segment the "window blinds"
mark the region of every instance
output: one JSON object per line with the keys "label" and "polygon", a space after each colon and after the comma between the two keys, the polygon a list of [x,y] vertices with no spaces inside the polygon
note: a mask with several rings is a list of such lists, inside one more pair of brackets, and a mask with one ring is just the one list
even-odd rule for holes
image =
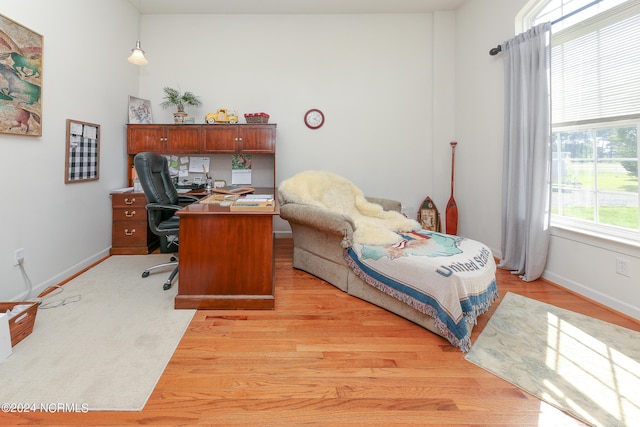
{"label": "window blinds", "polygon": [[640,0],[631,0],[618,6],[552,35],[551,66],[552,120],[553,126],[561,126],[608,121],[640,116]]}

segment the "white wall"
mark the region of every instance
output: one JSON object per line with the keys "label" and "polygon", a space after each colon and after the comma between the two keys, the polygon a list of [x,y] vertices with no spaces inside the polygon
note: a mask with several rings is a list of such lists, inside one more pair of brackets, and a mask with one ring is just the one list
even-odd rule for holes
{"label": "white wall", "polygon": [[[415,214],[419,204],[432,189],[433,136],[436,129],[451,139],[453,127],[449,120],[433,124],[434,18],[432,14],[399,15],[225,15],[143,16],[143,43],[150,61],[141,73],[140,96],[152,101],[155,122],[172,122],[171,110],[160,109],[163,86],[171,86],[192,91],[202,98],[204,106],[187,111],[201,124],[206,114],[220,107],[238,110],[239,115],[248,112],[265,111],[271,115],[270,122],[277,123],[277,182],[305,169],[327,169],[351,179],[368,195],[397,198]],[[325,126],[318,130],[309,130],[303,123],[303,114],[310,108],[320,108],[326,116]],[[441,68],[454,59],[451,49],[436,66]],[[453,79],[446,79],[440,91],[452,91]],[[288,224],[284,223],[278,229],[288,231]]]}
{"label": "white wall", "polygon": [[[457,140],[455,111],[456,97],[456,22],[455,12],[436,12],[434,22],[434,58],[433,62],[434,78],[432,106],[433,114],[433,146],[430,165],[433,178],[433,184],[430,190],[430,196],[436,204],[442,216],[442,229],[446,231],[446,205],[450,196],[451,184],[451,142]],[[460,185],[455,185],[455,197]]]}
{"label": "white wall", "polygon": [[[136,39],[137,14],[128,1],[78,0],[10,0],[2,2],[1,14],[44,36],[42,138],[0,134],[0,146],[4,156],[0,176],[3,197],[2,220],[4,228],[0,242],[0,301],[24,299],[31,284],[34,296],[46,286],[60,282],[108,253],[111,242],[111,216],[109,190],[124,186],[126,173],[125,138],[126,108],[129,94],[137,93],[137,68],[125,60]],[[101,124],[100,180],[91,182],[64,184],[66,118]],[[23,269],[13,265],[14,251],[24,247],[25,259]]]}
{"label": "white wall", "polygon": [[[459,143],[456,153],[457,200],[460,211],[460,233],[487,243],[500,257],[501,233],[500,228],[501,218],[502,162],[503,136],[503,63],[501,55],[489,56],[489,49],[515,36],[515,17],[527,0],[469,0],[456,12],[456,98],[455,109],[456,133]],[[553,228],[549,257],[543,277],[566,288],[640,320],[640,247]],[[631,266],[631,278],[615,274],[616,257],[628,260]],[[443,184],[436,179],[433,184],[438,187]]]}
{"label": "white wall", "polygon": [[456,13],[456,89],[455,112],[457,145],[456,150],[456,199],[459,211],[459,233],[483,242],[492,248],[494,255],[500,257],[501,235],[501,208],[503,129],[504,117],[503,64],[501,56],[489,56],[489,49],[514,36],[514,17],[526,1],[522,0],[468,0]]}

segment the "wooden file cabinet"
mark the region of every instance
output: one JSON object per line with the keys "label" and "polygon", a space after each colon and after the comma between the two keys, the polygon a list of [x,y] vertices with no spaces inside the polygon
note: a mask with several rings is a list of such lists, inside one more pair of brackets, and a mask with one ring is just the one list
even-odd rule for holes
{"label": "wooden file cabinet", "polygon": [[146,208],[145,210],[146,199],[143,193],[112,193],[112,244],[111,255],[136,254],[149,254],[159,246],[159,240],[157,236],[153,235],[149,229]]}

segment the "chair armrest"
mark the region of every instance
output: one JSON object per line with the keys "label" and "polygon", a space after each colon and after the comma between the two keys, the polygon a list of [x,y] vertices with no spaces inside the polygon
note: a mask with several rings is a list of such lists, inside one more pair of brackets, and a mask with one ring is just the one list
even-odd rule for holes
{"label": "chair armrest", "polygon": [[157,210],[176,211],[182,209],[182,206],[170,204],[150,203],[149,203],[144,207],[148,210]]}
{"label": "chair armrest", "polygon": [[373,197],[365,196],[368,202],[377,204],[382,206],[385,211],[394,211],[401,212],[402,208],[402,205],[400,201],[390,199]]}
{"label": "chair armrest", "polygon": [[200,200],[198,197],[184,194],[179,194],[179,198],[178,201],[181,205],[185,204],[190,204],[194,202],[196,202]]}
{"label": "chair armrest", "polygon": [[299,225],[315,229],[319,231],[340,236],[342,237],[342,246],[346,248],[351,246],[352,242],[352,237],[355,226],[351,217],[333,212],[314,206],[289,203],[280,207],[280,217],[291,224],[292,228]]}
{"label": "chair armrest", "polygon": [[297,204],[286,204],[281,207],[280,216],[287,221],[308,225],[321,230],[342,234],[346,224],[352,231],[355,226],[351,217],[314,206]]}
{"label": "chair armrest", "polygon": [[[316,230],[340,236],[342,237],[341,247],[348,248],[353,244],[353,233],[356,228],[354,221],[350,216],[338,213],[322,208],[309,205],[293,203],[288,203],[281,198],[280,215],[282,219],[287,220],[292,226],[292,230],[295,225],[300,225],[316,229]],[[394,210],[399,212],[402,204],[398,201],[380,198],[367,197],[368,202],[380,204],[386,210]]]}

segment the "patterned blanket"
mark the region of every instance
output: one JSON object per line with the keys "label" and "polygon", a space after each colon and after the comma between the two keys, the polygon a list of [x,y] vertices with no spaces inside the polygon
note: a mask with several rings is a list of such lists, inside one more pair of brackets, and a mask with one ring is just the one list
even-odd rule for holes
{"label": "patterned blanket", "polygon": [[383,292],[408,304],[417,310],[433,317],[437,328],[450,343],[466,353],[471,347],[470,337],[471,331],[467,323],[475,324],[477,316],[487,311],[491,304],[499,297],[495,277],[496,266],[490,250],[483,244],[469,239],[423,230],[401,234],[402,240],[394,245],[376,246],[356,244],[345,251],[345,258],[348,264],[361,279]]}

